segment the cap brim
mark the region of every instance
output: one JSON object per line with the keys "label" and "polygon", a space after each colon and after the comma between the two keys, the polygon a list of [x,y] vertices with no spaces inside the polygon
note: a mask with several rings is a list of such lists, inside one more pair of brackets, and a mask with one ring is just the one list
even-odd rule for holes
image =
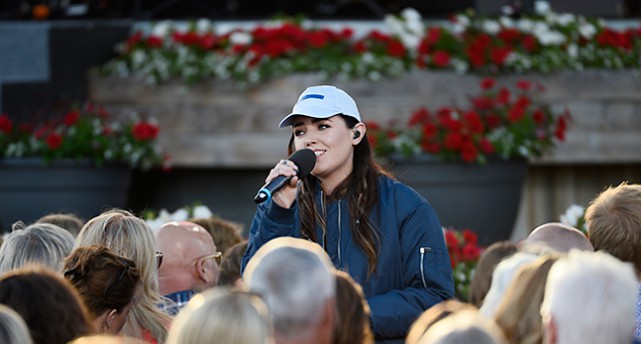
{"label": "cap brim", "polygon": [[293,118],[295,116],[304,116],[314,118],[328,118],[337,115],[342,114],[339,112],[337,113],[326,113],[322,114],[320,113],[314,114],[292,113],[283,118],[279,124],[279,127],[282,128],[293,125],[292,124]]}

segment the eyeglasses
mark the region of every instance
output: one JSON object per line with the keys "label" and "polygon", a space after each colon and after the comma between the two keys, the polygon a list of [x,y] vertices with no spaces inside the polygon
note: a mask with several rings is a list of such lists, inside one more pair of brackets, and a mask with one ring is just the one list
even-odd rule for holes
{"label": "eyeglasses", "polygon": [[200,258],[204,260],[214,258],[218,266],[219,265],[220,265],[222,261],[222,252],[217,252],[214,254],[202,257],[203,258]]}
{"label": "eyeglasses", "polygon": [[160,268],[162,264],[163,258],[163,252],[159,251],[156,251],[155,256],[155,257],[157,264],[157,268]]}

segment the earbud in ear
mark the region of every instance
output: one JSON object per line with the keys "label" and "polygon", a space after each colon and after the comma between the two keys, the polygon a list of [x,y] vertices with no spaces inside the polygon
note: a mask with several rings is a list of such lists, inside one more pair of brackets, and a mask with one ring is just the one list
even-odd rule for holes
{"label": "earbud in ear", "polygon": [[354,132],[353,139],[356,139],[360,137],[361,133],[360,131],[356,130]]}

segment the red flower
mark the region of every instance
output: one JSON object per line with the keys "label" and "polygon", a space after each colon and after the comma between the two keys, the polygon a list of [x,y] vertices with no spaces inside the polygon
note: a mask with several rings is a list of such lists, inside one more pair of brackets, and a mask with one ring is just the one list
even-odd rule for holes
{"label": "red flower", "polygon": [[13,127],[13,123],[11,119],[6,114],[2,114],[1,116],[0,114],[0,132],[5,132],[3,133],[8,134],[12,131]]}
{"label": "red flower", "polygon": [[502,66],[509,55],[512,51],[512,48],[511,48],[507,46],[505,47],[497,47],[492,49],[491,52],[491,58],[493,63],[499,66]]}
{"label": "red flower", "polygon": [[163,39],[161,37],[155,36],[149,36],[146,42],[149,47],[154,48],[158,48],[162,47],[163,43]]}
{"label": "red flower", "polygon": [[412,127],[419,124],[424,123],[429,117],[429,112],[425,107],[421,107],[413,113],[408,122],[408,126]]}
{"label": "red flower", "polygon": [[71,111],[67,113],[64,119],[64,122],[66,126],[70,127],[77,123],[80,117],[79,113],[76,111]]}
{"label": "red flower", "polygon": [[468,243],[462,248],[461,253],[461,260],[467,262],[471,261],[475,261],[479,258],[481,253],[481,249],[477,245],[472,243]]}
{"label": "red flower", "polygon": [[435,51],[432,55],[432,60],[433,64],[437,67],[446,67],[449,65],[450,61],[450,55],[447,51],[437,50],[439,51]]}
{"label": "red flower", "polygon": [[58,149],[61,145],[63,140],[62,136],[55,132],[51,132],[46,138],[46,141],[45,139],[47,145],[50,150],[54,150]]}
{"label": "red flower", "polygon": [[567,127],[567,123],[564,117],[559,117],[557,121],[555,130],[554,134],[557,139],[561,141],[565,141],[565,132]]}
{"label": "red flower", "polygon": [[472,162],[476,160],[478,156],[478,151],[474,144],[470,143],[467,143],[462,146],[461,153],[461,157],[463,161],[468,163]]}
{"label": "red flower", "polygon": [[482,80],[480,85],[483,90],[487,90],[492,88],[495,86],[496,82],[496,80],[492,78],[487,77]]}
{"label": "red flower", "polygon": [[495,149],[491,142],[487,139],[486,138],[482,138],[479,142],[480,147],[482,152],[485,154],[490,154],[494,153]]}
{"label": "red flower", "polygon": [[159,132],[159,128],[147,122],[141,122],[134,125],[132,129],[132,134],[137,140],[142,141],[152,140],[156,138]]}
{"label": "red flower", "polygon": [[432,123],[425,123],[423,127],[423,136],[428,139],[433,138],[431,137],[435,136],[438,131],[438,129],[436,125]]}
{"label": "red flower", "polygon": [[458,150],[461,146],[463,142],[463,138],[461,134],[459,133],[455,132],[447,135],[445,139],[445,146],[449,149],[454,150]]}
{"label": "red flower", "polygon": [[459,243],[458,239],[456,235],[453,231],[447,230],[446,230],[444,234],[445,241],[448,248],[455,248],[459,247]]}
{"label": "red flower", "polygon": [[478,237],[476,233],[468,229],[464,229],[462,232],[463,237],[465,242],[467,243],[476,244],[478,243]]}
{"label": "red flower", "polygon": [[530,81],[526,80],[520,80],[516,83],[516,87],[524,91],[529,91],[532,85]]}
{"label": "red flower", "polygon": [[313,31],[315,32],[311,32],[308,36],[309,41],[311,46],[317,48],[321,48],[327,45],[328,41],[328,38],[325,32],[321,31]]}
{"label": "red flower", "polygon": [[518,122],[519,121],[524,117],[525,113],[525,109],[523,107],[517,106],[513,106],[509,111],[508,116],[508,120],[512,123]]}
{"label": "red flower", "polygon": [[402,43],[396,40],[391,40],[388,42],[387,49],[387,53],[391,56],[396,57],[400,57],[404,56],[406,52],[406,48],[404,47]]}
{"label": "red flower", "polygon": [[543,111],[539,109],[538,109],[533,112],[532,117],[535,123],[539,124],[543,123],[545,119],[545,115]]}

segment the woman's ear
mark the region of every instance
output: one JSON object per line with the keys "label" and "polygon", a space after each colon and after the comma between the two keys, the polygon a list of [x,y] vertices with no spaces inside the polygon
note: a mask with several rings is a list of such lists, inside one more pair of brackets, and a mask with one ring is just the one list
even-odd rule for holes
{"label": "woman's ear", "polygon": [[109,310],[105,318],[105,320],[103,324],[104,329],[107,330],[111,327],[114,320],[118,312],[116,309],[112,309],[110,310]]}
{"label": "woman's ear", "polygon": [[354,132],[353,139],[353,145],[358,145],[361,141],[365,135],[367,128],[366,130],[366,125],[361,122],[356,124],[353,128],[353,134]]}

